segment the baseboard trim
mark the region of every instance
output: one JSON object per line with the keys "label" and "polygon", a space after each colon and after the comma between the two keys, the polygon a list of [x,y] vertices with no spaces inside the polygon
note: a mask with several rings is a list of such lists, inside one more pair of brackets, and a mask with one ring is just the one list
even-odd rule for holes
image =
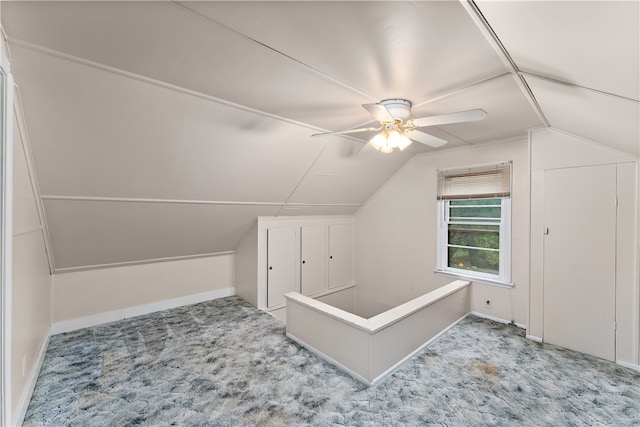
{"label": "baseboard trim", "polygon": [[51,327],[49,333],[45,338],[39,349],[35,363],[28,378],[27,387],[23,396],[22,397],[13,425],[20,426],[22,425],[32,397],[43,363],[50,339],[51,333]]}
{"label": "baseboard trim", "polygon": [[372,387],[378,384],[427,347],[436,341],[450,329],[467,317],[472,313],[467,313],[458,319],[434,336],[414,350],[409,354],[379,375],[371,380],[369,380],[362,375],[357,373],[338,362],[334,359],[318,350],[309,344],[295,337],[287,332],[286,336],[300,345],[304,347],[324,360],[332,364],[361,382]]}
{"label": "baseboard trim", "polygon": [[633,364],[628,362],[620,361],[618,361],[614,362],[620,366],[640,372],[640,365]]}
{"label": "baseboard trim", "polygon": [[472,313],[467,313],[464,315],[431,338],[409,354],[378,376],[371,381],[371,385],[374,386],[383,381],[386,377],[390,375],[415,356],[429,346],[438,340],[439,338],[453,327],[463,320],[468,317]]}
{"label": "baseboard trim", "polygon": [[316,355],[322,359],[335,366],[339,369],[356,379],[365,384],[369,386],[373,386],[373,383],[363,376],[348,368],[334,359],[321,352],[314,347],[310,345],[295,337],[287,332],[285,336],[308,350]]}
{"label": "baseboard trim", "polygon": [[52,324],[50,334],[54,335],[103,324],[160,311],[203,302],[236,295],[235,286],[223,289],[196,294],[132,307],[100,313],[95,315],[87,316],[56,322]]}
{"label": "baseboard trim", "polygon": [[469,314],[485,319],[494,321],[505,324],[512,324],[519,328],[523,329],[527,329],[527,326],[522,324],[510,321],[489,315],[482,313],[474,311],[473,311]]}
{"label": "baseboard trim", "polygon": [[532,335],[526,335],[526,338],[533,341],[542,343],[543,341],[544,340],[540,337],[539,337]]}

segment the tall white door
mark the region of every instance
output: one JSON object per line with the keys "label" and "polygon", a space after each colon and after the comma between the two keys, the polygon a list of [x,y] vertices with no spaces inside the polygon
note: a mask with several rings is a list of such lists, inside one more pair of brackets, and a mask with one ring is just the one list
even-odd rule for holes
{"label": "tall white door", "polygon": [[327,227],[323,225],[318,226],[303,226],[301,230],[301,282],[302,294],[307,295],[312,295],[322,291],[327,290],[327,261],[328,257],[327,236]]}
{"label": "tall white door", "polygon": [[284,293],[299,291],[298,270],[298,227],[275,227],[267,229],[267,306],[270,307],[285,303]]}
{"label": "tall white door", "polygon": [[550,343],[610,360],[615,359],[616,201],[616,165],[606,165],[545,171],[545,202],[544,281],[544,341]]}
{"label": "tall white door", "polygon": [[347,284],[352,282],[352,244],[353,240],[352,233],[352,226],[349,224],[329,224],[329,287],[332,288]]}

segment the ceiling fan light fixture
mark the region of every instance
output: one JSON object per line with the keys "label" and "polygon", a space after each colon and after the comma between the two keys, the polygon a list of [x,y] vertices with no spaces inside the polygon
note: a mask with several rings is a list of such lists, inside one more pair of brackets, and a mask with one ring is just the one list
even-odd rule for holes
{"label": "ceiling fan light fixture", "polygon": [[402,141],[403,141],[401,145],[398,146],[398,148],[402,151],[409,146],[412,142],[409,138],[404,135],[403,136]]}
{"label": "ceiling fan light fixture", "polygon": [[369,140],[369,142],[376,150],[380,151],[382,147],[387,145],[386,131],[384,131],[380,133],[375,135],[374,137]]}
{"label": "ceiling fan light fixture", "polygon": [[369,142],[375,149],[384,153],[392,153],[394,148],[398,148],[402,151],[413,142],[400,130],[396,129],[385,130],[373,137]]}
{"label": "ceiling fan light fixture", "polygon": [[382,152],[382,153],[389,154],[393,152],[393,148],[392,148],[387,145],[386,145],[384,146],[383,146],[378,150]]}
{"label": "ceiling fan light fixture", "polygon": [[410,116],[411,109],[412,103],[405,99],[396,99],[388,99],[382,100],[379,104],[385,107],[391,117],[395,120],[406,121]]}
{"label": "ceiling fan light fixture", "polygon": [[409,146],[413,142],[401,131],[391,131],[388,137],[389,147],[396,147],[402,151]]}
{"label": "ceiling fan light fixture", "polygon": [[[311,136],[346,134],[365,132],[381,131],[369,140],[370,145],[379,151],[386,153],[392,153],[394,148],[398,148],[401,152],[405,149],[414,141],[435,148],[441,147],[448,142],[444,139],[440,138],[418,129],[435,126],[483,120],[488,115],[483,109],[476,109],[432,116],[415,118],[411,118],[411,111],[412,103],[406,99],[396,98],[382,100],[377,103],[371,103],[362,105],[381,125],[377,128],[371,127],[318,133]],[[408,131],[413,135],[411,140],[407,135]]]}

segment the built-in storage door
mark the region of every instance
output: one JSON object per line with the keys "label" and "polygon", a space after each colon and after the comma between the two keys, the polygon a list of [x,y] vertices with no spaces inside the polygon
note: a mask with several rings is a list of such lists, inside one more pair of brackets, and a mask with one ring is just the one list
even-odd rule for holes
{"label": "built-in storage door", "polygon": [[331,224],[329,227],[329,287],[333,288],[347,284],[352,283],[352,225],[348,224]]}
{"label": "built-in storage door", "polygon": [[605,165],[545,171],[544,186],[545,204],[544,255],[544,341],[609,360],[615,360],[615,294],[616,272],[616,165]]}
{"label": "built-in storage door", "polygon": [[285,303],[284,293],[299,291],[298,253],[299,249],[298,242],[298,227],[275,227],[267,229],[267,306],[270,307]]}
{"label": "built-in storage door", "polygon": [[303,295],[312,295],[322,291],[327,290],[327,262],[328,258],[327,233],[327,225],[314,226],[303,226],[301,229],[301,286]]}

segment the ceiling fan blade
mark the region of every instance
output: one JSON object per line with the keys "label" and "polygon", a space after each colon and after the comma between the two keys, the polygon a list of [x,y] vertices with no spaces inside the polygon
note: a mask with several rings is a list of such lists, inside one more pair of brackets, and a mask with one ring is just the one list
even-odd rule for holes
{"label": "ceiling fan blade", "polygon": [[432,147],[437,148],[447,144],[448,141],[420,131],[415,130],[411,130],[406,132],[408,137],[413,140]]}
{"label": "ceiling fan blade", "polygon": [[372,131],[377,131],[381,130],[381,128],[377,128],[369,127],[370,128],[365,128],[353,129],[340,131],[326,132],[313,134],[310,136],[321,136],[339,134],[346,134],[363,132]]}
{"label": "ceiling fan blade", "polygon": [[487,115],[486,111],[478,109],[434,116],[412,119],[407,122],[413,124],[416,128],[439,125],[462,122],[483,120]]}
{"label": "ceiling fan blade", "polygon": [[369,113],[373,115],[375,119],[381,122],[392,122],[395,120],[390,113],[384,105],[376,103],[370,104],[362,104],[362,107],[366,109]]}

